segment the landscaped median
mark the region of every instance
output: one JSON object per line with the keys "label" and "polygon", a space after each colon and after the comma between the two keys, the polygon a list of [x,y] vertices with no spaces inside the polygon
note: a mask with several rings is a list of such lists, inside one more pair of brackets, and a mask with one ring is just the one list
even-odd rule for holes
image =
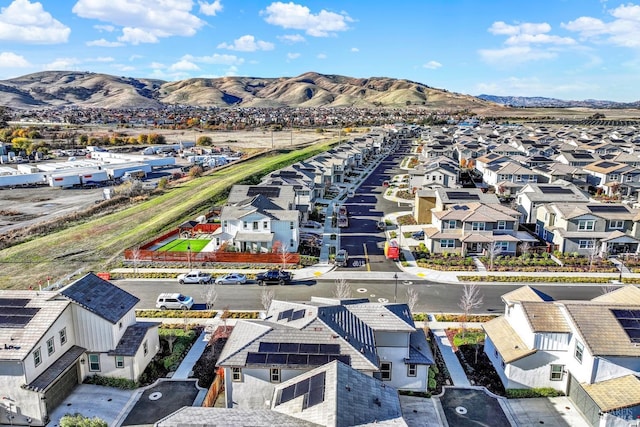
{"label": "landscaped median", "polygon": [[[578,283],[601,284],[612,284],[614,280],[619,282],[619,276],[578,276],[538,275],[534,276],[526,275],[525,276],[519,275],[457,275],[458,280],[462,282],[495,282],[518,283]],[[640,277],[622,277],[621,284],[640,284]]]}

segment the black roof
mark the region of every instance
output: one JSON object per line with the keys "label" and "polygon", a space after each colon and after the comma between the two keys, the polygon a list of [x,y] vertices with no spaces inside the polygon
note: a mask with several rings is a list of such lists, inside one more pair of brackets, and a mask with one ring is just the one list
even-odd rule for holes
{"label": "black roof", "polygon": [[93,273],[89,273],[67,287],[60,291],[61,295],[82,306],[93,313],[109,321],[114,324],[118,321],[139,302],[138,298],[121,289],[109,282],[99,277]]}
{"label": "black roof", "polygon": [[140,347],[149,329],[160,325],[160,322],[138,322],[128,327],[114,350],[109,351],[109,356],[134,356]]}

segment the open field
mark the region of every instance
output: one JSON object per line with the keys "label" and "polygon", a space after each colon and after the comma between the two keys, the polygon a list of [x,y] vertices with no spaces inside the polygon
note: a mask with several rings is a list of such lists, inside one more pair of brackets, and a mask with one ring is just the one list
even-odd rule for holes
{"label": "open field", "polygon": [[185,252],[190,251],[195,253],[200,251],[211,241],[204,239],[177,239],[173,241],[168,243],[157,249],[157,251],[180,252]]}
{"label": "open field", "polygon": [[269,153],[238,164],[234,164],[201,177],[181,184],[164,193],[116,212],[22,244],[0,251],[0,289],[27,289],[50,276],[53,283],[77,271],[100,271],[117,264],[124,249],[148,240],[188,219],[192,219],[223,202],[230,187],[250,177],[256,177],[317,154],[328,149],[334,141],[327,140],[305,148],[278,153]]}

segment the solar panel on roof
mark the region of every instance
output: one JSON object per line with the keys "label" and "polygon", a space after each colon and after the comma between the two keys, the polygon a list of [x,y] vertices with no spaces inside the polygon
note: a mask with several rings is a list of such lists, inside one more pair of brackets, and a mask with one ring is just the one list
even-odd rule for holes
{"label": "solar panel on roof", "polygon": [[318,366],[326,364],[329,360],[329,356],[325,354],[309,354],[308,357],[308,361],[309,365],[314,366]]}
{"label": "solar panel on roof", "polygon": [[24,307],[29,303],[30,299],[18,298],[0,298],[0,307]]}
{"label": "solar panel on roof", "polygon": [[335,360],[337,360],[347,365],[350,365],[350,356],[348,355],[337,355],[339,356],[335,356]]}
{"label": "solar panel on roof", "polygon": [[572,156],[577,159],[592,159],[593,157],[591,154],[587,153],[572,153]]}
{"label": "solar panel on roof", "polygon": [[266,363],[267,355],[266,353],[248,353],[247,356],[246,363],[249,364],[264,364]]}
{"label": "solar panel on roof", "polygon": [[319,344],[301,343],[300,346],[299,351],[300,353],[311,354],[317,354],[319,351]]}
{"label": "solar panel on roof", "polygon": [[320,348],[319,349],[320,353],[325,354],[340,354],[340,345],[338,344],[320,344]]}
{"label": "solar panel on roof", "polygon": [[287,364],[290,365],[307,365],[309,364],[308,355],[304,354],[296,354],[292,353],[287,355]]}
{"label": "solar panel on roof", "polygon": [[284,319],[290,320],[294,310],[293,309],[289,309],[279,313],[277,321]]}
{"label": "solar panel on roof", "polygon": [[293,399],[295,396],[295,385],[292,385],[285,388],[280,391],[280,396],[278,400],[278,404],[284,403],[289,401]]}
{"label": "solar panel on roof", "polygon": [[619,164],[614,162],[601,161],[601,162],[596,163],[595,167],[596,166],[602,168],[610,168]]}
{"label": "solar panel on roof", "polygon": [[472,194],[468,192],[456,192],[452,191],[450,192],[446,192],[448,199],[453,200],[479,200],[479,196],[475,194]]}
{"label": "solar panel on roof", "polygon": [[603,213],[629,213],[629,210],[623,205],[608,205],[591,205],[587,206],[591,212],[598,213],[602,212]]}
{"label": "solar panel on roof", "polygon": [[287,362],[287,354],[279,353],[268,353],[267,356],[266,363],[268,364],[281,365],[285,365]]}
{"label": "solar panel on roof", "polygon": [[309,389],[310,380],[311,379],[307,378],[295,384],[295,393],[296,397],[304,394],[308,393]]}
{"label": "solar panel on roof", "polygon": [[294,311],[291,317],[290,321],[297,320],[303,318],[305,314],[305,310],[304,309],[300,310]]}
{"label": "solar panel on roof", "polygon": [[571,189],[563,187],[557,186],[545,186],[543,187],[539,187],[541,192],[544,194],[572,194],[573,192]]}
{"label": "solar panel on roof", "polygon": [[20,328],[28,324],[31,320],[38,312],[41,308],[27,308],[23,306],[13,305],[15,306],[5,306],[1,308],[0,321],[0,327],[9,328]]}
{"label": "solar panel on roof", "polygon": [[299,351],[299,343],[280,343],[279,346],[279,350],[277,350],[281,353],[298,353]]}
{"label": "solar panel on roof", "polygon": [[261,342],[259,345],[259,350],[260,352],[271,353],[277,353],[279,348],[279,343]]}
{"label": "solar panel on roof", "polygon": [[611,311],[612,313],[628,336],[632,343],[640,343],[640,310],[624,310],[612,309]]}
{"label": "solar panel on roof", "polygon": [[279,197],[280,191],[280,187],[260,186],[253,186],[248,188],[247,192],[247,196],[252,197],[258,195],[262,195],[269,198]]}
{"label": "solar panel on roof", "polygon": [[303,410],[321,403],[324,401],[324,387],[310,390],[308,395],[303,404]]}

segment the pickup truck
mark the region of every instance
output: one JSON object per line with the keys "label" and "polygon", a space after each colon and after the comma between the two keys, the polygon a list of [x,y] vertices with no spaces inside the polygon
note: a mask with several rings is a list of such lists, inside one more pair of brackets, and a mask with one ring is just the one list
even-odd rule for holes
{"label": "pickup truck", "polygon": [[282,270],[274,269],[261,273],[257,274],[256,280],[260,286],[275,284],[284,285],[290,283],[292,279],[292,275],[288,272]]}

